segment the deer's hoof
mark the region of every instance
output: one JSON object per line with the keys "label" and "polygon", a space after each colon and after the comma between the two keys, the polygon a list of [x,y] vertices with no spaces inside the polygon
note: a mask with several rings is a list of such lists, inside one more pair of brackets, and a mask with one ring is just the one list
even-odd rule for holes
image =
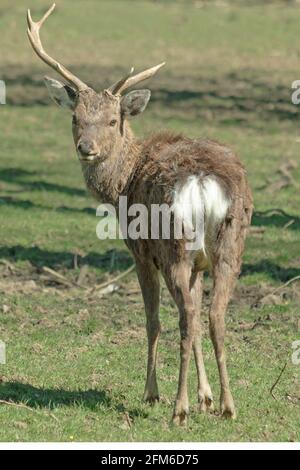
{"label": "deer's hoof", "polygon": [[180,412],[176,412],[176,410],[173,415],[172,422],[173,425],[178,426],[187,427],[188,423],[188,411],[184,410]]}
{"label": "deer's hoof", "polygon": [[214,406],[213,397],[211,396],[199,396],[199,412],[202,413],[213,412],[214,410]]}
{"label": "deer's hoof", "polygon": [[145,394],[143,398],[143,401],[152,406],[153,406],[160,401],[160,399],[159,395],[151,395]]}
{"label": "deer's hoof", "polygon": [[234,407],[224,406],[222,407],[221,408],[221,414],[223,418],[232,420],[236,420],[237,416]]}

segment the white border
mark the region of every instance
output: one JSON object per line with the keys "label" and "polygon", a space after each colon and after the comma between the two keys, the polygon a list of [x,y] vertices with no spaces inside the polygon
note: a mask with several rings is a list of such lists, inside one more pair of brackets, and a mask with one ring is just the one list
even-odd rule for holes
{"label": "white border", "polygon": [[139,442],[137,443],[0,443],[0,450],[94,450],[98,451],[137,450],[142,450],[147,451],[154,450],[158,451],[163,450],[190,451],[209,450],[269,450],[300,450],[300,443],[161,443],[147,442],[143,443]]}

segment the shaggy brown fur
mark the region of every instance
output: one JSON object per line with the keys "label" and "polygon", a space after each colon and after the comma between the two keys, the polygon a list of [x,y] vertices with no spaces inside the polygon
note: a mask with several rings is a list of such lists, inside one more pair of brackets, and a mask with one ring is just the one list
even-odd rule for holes
{"label": "shaggy brown fur", "polygon": [[[73,130],[75,145],[78,150],[84,176],[88,189],[97,200],[118,206],[119,196],[128,196],[128,206],[136,203],[143,204],[150,210],[152,204],[172,204],[175,186],[183,185],[189,176],[196,175],[200,182],[206,176],[211,176],[219,182],[231,204],[225,219],[220,225],[208,244],[206,256],[201,250],[192,258],[186,250],[185,240],[177,240],[173,237],[169,240],[140,239],[136,240],[127,239],[126,243],[135,258],[138,276],[144,300],[147,320],[148,348],[148,364],[144,400],[154,403],[159,397],[156,376],[157,343],[160,331],[159,312],[160,283],[158,272],[162,273],[167,286],[179,309],[181,342],[181,361],[178,390],[173,417],[174,424],[186,424],[188,415],[188,401],[187,384],[190,356],[193,349],[198,373],[198,395],[200,411],[213,410],[213,398],[205,370],[201,345],[201,333],[200,310],[203,286],[203,271],[208,270],[215,281],[210,312],[210,331],[220,375],[221,391],[221,412],[223,416],[235,418],[235,408],[230,390],[224,349],[225,327],[225,314],[235,283],[240,271],[245,238],[252,214],[252,198],[244,169],[239,159],[230,148],[216,141],[191,139],[169,133],[161,133],[144,140],[136,140],[123,111],[124,105],[121,96],[113,96],[107,91],[99,95],[92,90],[77,93],[74,105]],[[82,142],[90,150],[87,155],[80,150]],[[95,155],[92,161],[86,161],[89,155]]]}
{"label": "shaggy brown fur", "polygon": [[189,176],[197,176],[200,185],[205,176],[211,177],[221,185],[230,203],[225,219],[214,227],[206,246],[207,254],[202,250],[192,255],[186,249],[186,240],[176,240],[174,236],[169,239],[125,240],[135,259],[137,272],[144,300],[147,320],[148,350],[148,363],[144,399],[152,404],[159,398],[156,374],[157,347],[160,330],[159,313],[160,287],[159,270],[162,274],[167,286],[179,309],[180,343],[180,370],[177,396],[173,416],[174,424],[186,424],[188,415],[188,393],[187,386],[190,357],[193,349],[198,376],[198,396],[200,411],[213,410],[213,400],[210,386],[206,375],[201,344],[201,327],[200,316],[203,286],[203,270],[209,270],[214,280],[211,308],[209,313],[210,331],[220,375],[221,393],[220,403],[222,416],[235,418],[235,410],[229,384],[224,347],[225,331],[225,314],[241,265],[246,233],[252,214],[252,198],[244,170],[237,156],[227,147],[217,142],[208,140],[194,140],[165,132],[144,140],[136,141],[127,121],[128,116],[135,116],[144,110],[150,98],[149,90],[138,90],[122,97],[121,92],[139,82],[154,75],[164,64],[160,64],[134,76],[129,75],[99,95],[51,57],[43,49],[39,34],[40,28],[54,9],[54,4],[39,22],[34,23],[28,10],[28,36],[34,50],[40,58],[64,77],[72,87],[46,77],[46,84],[55,102],[71,109],[73,113],[73,135],[87,187],[97,200],[118,205],[120,195],[127,196],[129,205],[136,203],[144,204],[148,209],[154,204],[172,204],[175,188],[182,186]]}
{"label": "shaggy brown fur", "polygon": [[[198,373],[198,397],[201,411],[213,409],[212,393],[206,376],[201,347],[201,334],[200,309],[202,294],[203,270],[209,269],[214,279],[214,289],[210,314],[210,330],[220,374],[221,388],[221,411],[223,416],[232,418],[236,416],[227,373],[224,347],[225,329],[224,315],[240,270],[246,232],[251,220],[252,212],[252,199],[251,192],[247,183],[245,171],[238,157],[227,147],[218,142],[209,140],[193,140],[177,135],[162,133],[145,140],[135,141],[126,126],[127,132],[133,139],[131,145],[126,144],[126,151],[120,153],[118,171],[114,172],[115,165],[109,166],[105,171],[105,165],[83,166],[85,176],[92,174],[95,179],[93,183],[91,177],[86,178],[87,184],[92,193],[118,205],[113,188],[119,188],[118,194],[127,195],[129,204],[141,203],[150,208],[152,204],[172,203],[174,188],[178,182],[183,184],[190,175],[199,175],[199,181],[206,176],[214,176],[222,186],[231,202],[226,218],[219,228],[209,254],[209,264],[201,252],[196,256],[192,265],[186,252],[184,240],[126,240],[127,245],[135,257],[138,276],[144,299],[147,318],[147,327],[149,346],[147,379],[144,398],[148,401],[153,402],[158,399],[158,389],[156,379],[156,365],[157,345],[160,328],[158,316],[159,302],[159,285],[158,270],[160,270],[173,297],[178,306],[180,315],[181,349],[181,364],[178,393],[173,418],[175,424],[186,424],[188,414],[187,373],[191,350],[193,347]],[[108,192],[104,195],[104,187]]]}

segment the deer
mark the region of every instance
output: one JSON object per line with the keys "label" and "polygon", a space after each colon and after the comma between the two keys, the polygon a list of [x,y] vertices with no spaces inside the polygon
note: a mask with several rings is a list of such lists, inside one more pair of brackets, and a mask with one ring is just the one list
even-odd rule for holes
{"label": "deer", "polygon": [[27,16],[29,41],[38,57],[61,76],[63,82],[45,76],[45,83],[52,99],[60,106],[71,110],[73,138],[87,188],[93,197],[98,201],[110,203],[117,207],[120,196],[126,196],[130,204],[139,203],[149,207],[153,204],[168,204],[179,212],[185,204],[190,204],[195,214],[202,206],[204,211],[203,226],[204,235],[201,246],[196,250],[186,250],[187,238],[127,239],[125,242],[133,257],[145,307],[148,345],[147,375],[143,399],[152,405],[160,400],[156,373],[158,344],[161,328],[159,316],[161,278],[163,278],[179,312],[180,348],[180,362],[178,386],[172,419],[174,425],[187,426],[189,414],[188,375],[191,357],[194,356],[197,373],[197,395],[200,413],[214,412],[214,402],[212,392],[205,369],[202,345],[202,322],[201,317],[204,277],[206,271],[213,279],[209,314],[209,329],[218,368],[220,383],[220,415],[231,420],[237,417],[230,387],[225,348],[226,323],[225,315],[241,270],[245,242],[253,211],[253,200],[245,169],[239,158],[231,148],[214,140],[204,139],[193,139],[165,131],[140,139],[135,136],[130,125],[130,119],[145,111],[152,93],[147,89],[137,89],[124,94],[126,90],[155,75],[166,63],[159,64],[134,75],[133,69],[125,76],[108,88],[99,93],[83,82],[44,50],[40,37],[40,29],[56,7],[54,3],[39,22],[33,22],[29,9]]}

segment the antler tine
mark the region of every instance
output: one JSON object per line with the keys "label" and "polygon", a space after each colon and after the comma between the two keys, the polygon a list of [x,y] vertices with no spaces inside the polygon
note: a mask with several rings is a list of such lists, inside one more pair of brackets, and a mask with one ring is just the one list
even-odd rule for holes
{"label": "antler tine", "polygon": [[42,26],[47,19],[52,13],[56,6],[55,2],[44,15],[40,21],[34,22],[32,19],[30,10],[28,10],[27,15],[27,20],[28,26],[27,33],[31,44],[33,48],[36,53],[43,61],[57,72],[70,83],[73,84],[78,91],[81,91],[89,87],[69,71],[61,64],[57,61],[48,55],[44,49],[40,37],[40,30]]}
{"label": "antler tine", "polygon": [[[35,23],[39,26],[39,29],[47,19],[52,13],[54,10],[56,6],[55,2],[44,15],[40,21]],[[29,8],[27,17],[28,27],[30,28],[33,24],[34,23],[32,19],[30,10]]]}
{"label": "antler tine", "polygon": [[128,74],[117,82],[108,88],[108,91],[115,95],[118,93],[121,88],[131,76],[132,75],[134,71],[134,67],[132,67]]}
{"label": "antler tine", "polygon": [[112,94],[121,94],[122,92],[136,84],[149,78],[156,74],[160,68],[162,68],[165,64],[165,62],[162,63],[156,66],[150,68],[136,75],[132,76],[134,69],[132,68],[129,74],[125,77],[120,80],[115,84],[110,87],[109,90]]}

